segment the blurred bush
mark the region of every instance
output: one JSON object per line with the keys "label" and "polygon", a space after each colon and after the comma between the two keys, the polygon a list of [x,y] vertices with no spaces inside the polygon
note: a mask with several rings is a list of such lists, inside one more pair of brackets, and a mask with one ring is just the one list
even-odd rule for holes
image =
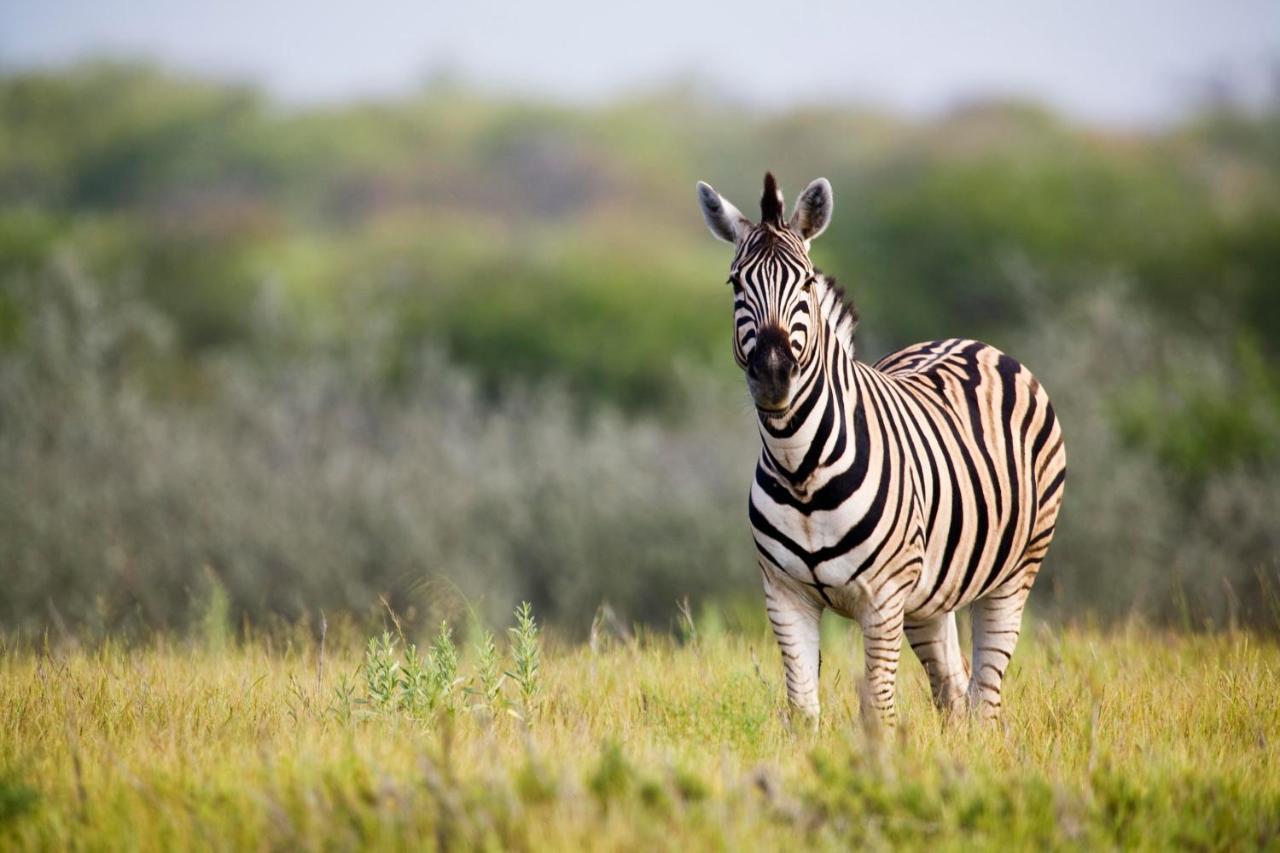
{"label": "blurred bush", "polygon": [[464,600],[499,619],[523,598],[572,629],[585,630],[601,600],[619,602],[635,618],[666,621],[679,595],[702,599],[754,586],[755,572],[742,505],[754,453],[741,405],[718,399],[721,389],[686,385],[698,408],[679,428],[623,419],[606,409],[584,417],[563,392],[512,393],[499,402],[485,401],[460,371],[430,353],[414,358],[411,380],[392,390],[377,375],[379,339],[363,340],[356,352],[265,366],[232,357],[207,366],[205,401],[157,400],[138,384],[137,364],[172,357],[171,336],[161,318],[127,296],[107,302],[73,264],[63,261],[15,291],[27,323],[22,347],[10,351],[0,370],[0,465],[0,564],[7,569],[0,624],[25,630],[61,620],[90,629],[139,632],[187,626],[201,617],[209,573],[237,619],[302,618],[316,610],[364,612],[385,594],[396,610],[429,612],[435,595]]}
{"label": "blurred bush", "polygon": [[756,114],[678,87],[586,109],[506,100],[437,83],[403,100],[287,110],[248,90],[132,65],[94,64],[0,77],[0,568],[0,626],[34,629],[53,620],[103,628],[183,626],[210,581],[224,589],[236,618],[298,617],[315,608],[362,610],[387,593],[397,605],[429,607],[445,585],[502,614],[523,597],[556,620],[582,628],[602,598],[631,618],[667,622],[676,599],[754,594],[756,580],[743,508],[756,439],[729,352],[728,249],[706,236],[693,202],[692,181],[705,177],[750,213],[764,168],[779,170],[793,192],[819,173],[835,183],[837,213],[814,258],[851,288],[862,309],[864,358],[919,338],[981,336],[1029,364],[1049,387],[1066,426],[1070,467],[1068,502],[1038,604],[1070,617],[1141,614],[1185,624],[1277,624],[1280,544],[1271,515],[1280,498],[1280,106],[1248,111],[1222,101],[1165,130],[1121,133],[1075,127],[1030,103],[978,102],[923,122],[850,107]]}
{"label": "blurred bush", "polygon": [[[1252,347],[1169,335],[1155,313],[1133,300],[1123,283],[1084,292],[1071,308],[1040,320],[1013,347],[1047,386],[1064,427],[1068,457],[1067,501],[1041,585],[1051,588],[1052,607],[1065,617],[1115,619],[1134,615],[1189,628],[1253,625],[1274,631],[1280,628],[1280,526],[1275,525],[1273,508],[1280,505],[1280,408],[1273,394],[1278,371],[1254,361]],[[1271,392],[1259,393],[1252,383],[1269,383]]]}
{"label": "blurred bush", "polygon": [[[202,616],[209,574],[237,620],[367,610],[384,594],[397,610],[424,612],[460,597],[497,618],[525,598],[568,631],[584,632],[598,603],[610,600],[632,619],[669,623],[679,598],[730,599],[754,592],[757,581],[743,505],[757,444],[746,401],[719,380],[685,376],[680,419],[627,418],[606,405],[585,413],[564,390],[542,386],[487,399],[459,369],[431,352],[413,358],[402,383],[389,387],[380,374],[388,339],[370,335],[351,349],[266,365],[231,356],[206,365],[204,400],[158,398],[139,381],[147,365],[173,357],[173,335],[164,318],[127,293],[112,300],[65,258],[10,291],[27,322],[21,346],[11,348],[0,370],[0,464],[0,562],[7,574],[0,624],[31,631],[53,621],[102,631],[184,628]],[[1113,290],[1098,290],[1066,313],[1042,319],[1014,350],[1034,364],[1053,394],[1069,440],[1071,498],[1035,605],[1064,618],[1146,616],[1188,625],[1280,625],[1280,536],[1272,511],[1280,502],[1280,449],[1275,445],[1274,400],[1248,395],[1234,417],[1272,419],[1243,430],[1256,442],[1210,469],[1176,465],[1162,443],[1134,434],[1126,419],[1148,386],[1194,386],[1197,376],[1220,377],[1236,370],[1231,349],[1162,341],[1158,325]],[[1197,439],[1194,416],[1174,433],[1178,455],[1202,440],[1206,459],[1222,453],[1218,426]],[[1178,423],[1181,400],[1149,405]]]}

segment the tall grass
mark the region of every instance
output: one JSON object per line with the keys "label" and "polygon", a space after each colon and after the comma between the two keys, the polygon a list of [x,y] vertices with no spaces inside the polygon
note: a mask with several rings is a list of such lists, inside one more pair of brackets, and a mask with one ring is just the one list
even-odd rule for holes
{"label": "tall grass", "polygon": [[[637,849],[657,846],[699,849],[939,847],[945,849],[1267,849],[1280,843],[1280,763],[1273,739],[1280,728],[1280,647],[1248,635],[1167,633],[1132,623],[1112,632],[1030,626],[1008,675],[1004,722],[998,727],[944,726],[931,705],[922,671],[909,663],[901,673],[901,728],[884,741],[858,724],[858,640],[845,629],[824,634],[823,720],[818,731],[789,726],[775,649],[766,630],[726,633],[701,625],[696,644],[648,633],[604,647],[555,643],[542,649],[537,717],[375,704],[376,679],[352,691],[350,676],[366,677],[394,638],[379,639],[368,658],[355,635],[330,640],[322,676],[315,663],[321,651],[308,633],[286,632],[217,651],[161,638],[129,650],[112,641],[93,647],[3,648],[0,657],[0,847],[21,850],[79,845],[96,849],[377,848]],[[457,677],[483,683],[485,647],[463,648]],[[508,678],[496,699],[518,705],[519,686]],[[496,649],[500,667],[510,668],[515,648]]]}

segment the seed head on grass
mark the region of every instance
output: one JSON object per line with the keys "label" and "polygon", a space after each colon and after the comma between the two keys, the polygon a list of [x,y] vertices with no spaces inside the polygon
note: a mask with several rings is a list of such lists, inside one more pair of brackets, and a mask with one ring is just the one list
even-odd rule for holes
{"label": "seed head on grass", "polygon": [[689,599],[686,594],[677,604],[679,618],[678,623],[681,640],[685,644],[693,644],[697,642],[698,634],[695,620],[693,616]]}

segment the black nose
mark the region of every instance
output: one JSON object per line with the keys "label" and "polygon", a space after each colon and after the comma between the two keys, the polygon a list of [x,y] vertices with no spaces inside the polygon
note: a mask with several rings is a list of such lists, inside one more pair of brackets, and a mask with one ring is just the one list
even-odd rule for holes
{"label": "black nose", "polygon": [[758,401],[767,406],[774,406],[786,400],[791,382],[799,372],[799,366],[794,356],[785,333],[779,329],[769,328],[761,331],[747,364],[747,374],[752,381],[753,389]]}
{"label": "black nose", "polygon": [[799,365],[786,349],[771,348],[767,351],[757,348],[748,362],[747,371],[749,376],[753,379],[784,383],[798,375]]}

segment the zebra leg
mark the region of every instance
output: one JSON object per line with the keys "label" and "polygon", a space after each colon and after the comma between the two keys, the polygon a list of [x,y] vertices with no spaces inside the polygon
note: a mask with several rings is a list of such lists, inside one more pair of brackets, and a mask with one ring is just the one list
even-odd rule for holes
{"label": "zebra leg", "polygon": [[889,728],[896,726],[896,676],[904,632],[904,608],[900,595],[893,604],[872,609],[861,621],[864,637],[866,692],[863,698],[865,714],[868,706],[877,713],[882,723]]}
{"label": "zebra leg", "polygon": [[820,664],[819,627],[822,608],[792,580],[776,576],[769,570],[762,567],[767,613],[781,652],[789,704],[816,727],[820,710],[818,689]]}
{"label": "zebra leg", "polygon": [[969,709],[981,720],[995,720],[1000,714],[1002,681],[1019,637],[1022,617],[1029,590],[1021,578],[1011,584],[1003,586],[984,598],[971,604],[973,655],[973,669],[968,691]]}
{"label": "zebra leg", "polygon": [[923,665],[929,679],[934,705],[951,716],[962,711],[966,706],[966,691],[970,680],[969,665],[965,659],[960,646],[955,613],[951,612],[917,624],[907,624],[905,631],[909,642],[914,652]]}

